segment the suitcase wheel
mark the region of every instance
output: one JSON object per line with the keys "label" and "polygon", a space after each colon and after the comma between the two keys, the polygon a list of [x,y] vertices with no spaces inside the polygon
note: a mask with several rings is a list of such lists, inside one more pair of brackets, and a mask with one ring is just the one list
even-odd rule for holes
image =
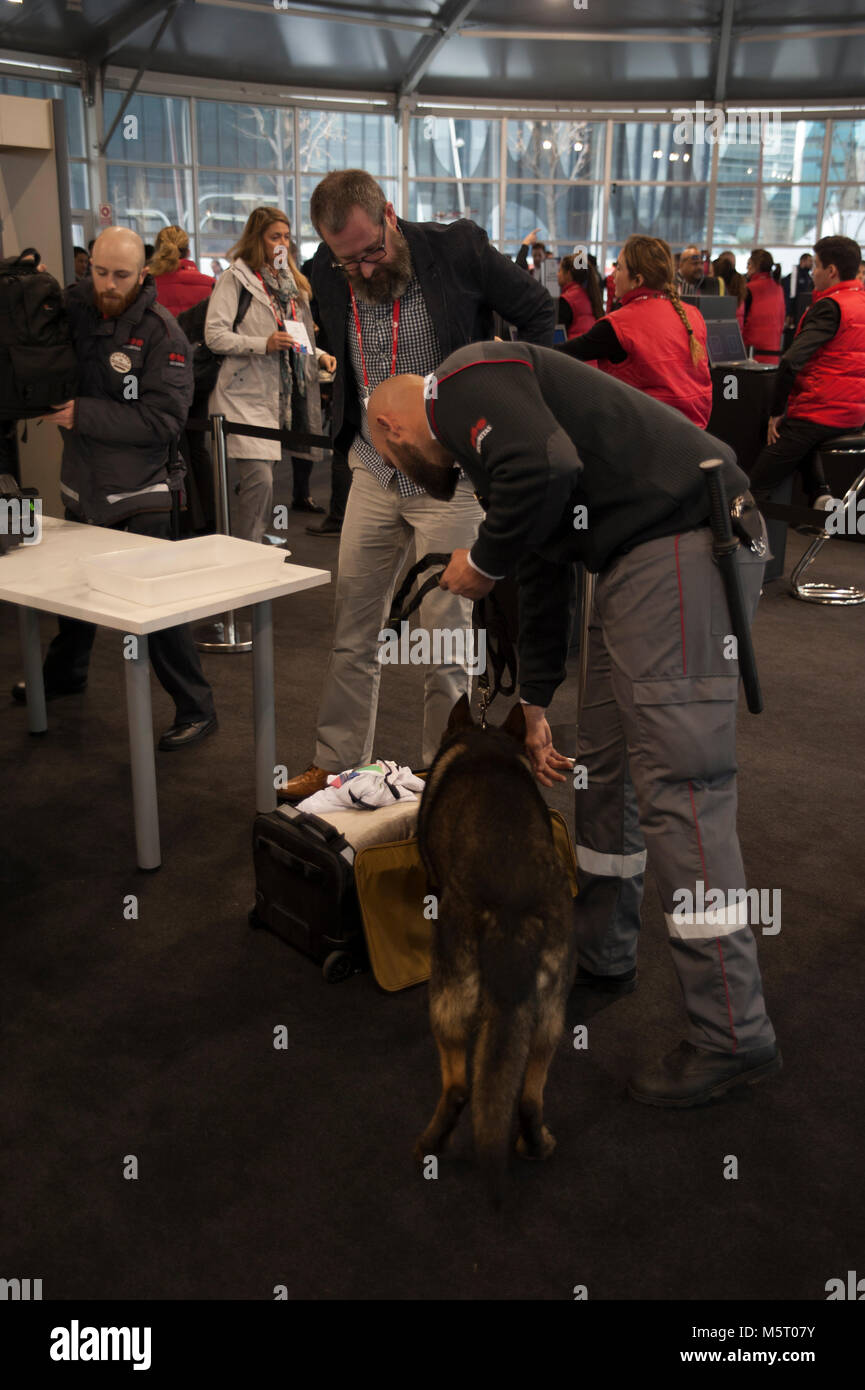
{"label": "suitcase wheel", "polygon": [[331,953],[325,960],[322,967],[324,978],[329,983],[339,983],[350,977],[356,970],[354,959],[350,953],[338,950]]}

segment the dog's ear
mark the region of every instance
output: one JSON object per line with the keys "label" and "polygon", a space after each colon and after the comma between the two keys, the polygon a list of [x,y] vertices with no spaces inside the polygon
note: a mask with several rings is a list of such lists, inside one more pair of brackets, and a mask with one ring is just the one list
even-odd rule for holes
{"label": "dog's ear", "polygon": [[464,693],[455,704],[450,714],[446,731],[448,737],[456,733],[462,728],[474,726],[470,705],[467,695]]}
{"label": "dog's ear", "polygon": [[518,701],[510,710],[506,720],[501,727],[502,731],[517,739],[520,743],[524,743],[526,736],[526,724],[523,705]]}

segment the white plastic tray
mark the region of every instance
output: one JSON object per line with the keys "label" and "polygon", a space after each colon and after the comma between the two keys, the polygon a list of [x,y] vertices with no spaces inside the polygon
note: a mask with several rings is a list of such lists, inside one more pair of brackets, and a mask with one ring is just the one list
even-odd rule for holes
{"label": "white plastic tray", "polygon": [[228,536],[212,535],[187,539],[165,546],[104,552],[82,561],[89,587],[98,591],[146,606],[153,606],[216,594],[239,585],[279,579],[288,551],[281,547],[258,544]]}

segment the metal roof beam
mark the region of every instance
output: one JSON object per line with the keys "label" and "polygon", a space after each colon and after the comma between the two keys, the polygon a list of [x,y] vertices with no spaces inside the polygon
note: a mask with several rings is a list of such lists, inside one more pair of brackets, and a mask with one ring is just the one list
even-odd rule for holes
{"label": "metal roof beam", "polygon": [[151,0],[146,5],[135,4],[114,22],[109,22],[95,30],[85,55],[90,62],[100,64],[105,62],[109,56],[122,46],[133,34],[169,9],[173,11],[179,0]]}
{"label": "metal roof beam", "polygon": [[411,56],[407,69],[397,89],[397,98],[401,99],[414,91],[438,53],[457,30],[474,8],[479,0],[445,0],[433,23],[437,32],[422,39]]}
{"label": "metal roof beam", "polygon": [[724,0],[721,21],[719,41],[719,48],[715,78],[715,102],[721,102],[725,99],[731,49],[731,40],[733,19],[735,6],[735,0]]}
{"label": "metal roof beam", "polygon": [[99,146],[99,154],[104,154],[117,127],[122,119],[135,92],[157,49],[166,30],[174,15],[175,11],[182,0],[171,0],[165,11],[163,19],[147,53],[139,66],[110,128]]}
{"label": "metal roof beam", "polygon": [[314,8],[291,0],[277,8],[246,0],[194,0],[194,4],[247,11],[266,16],[281,15],[322,20],[332,23],[340,23],[392,30],[401,30],[417,33],[430,33],[435,16],[419,16],[410,12],[391,10],[373,10],[360,5],[353,6],[319,5]]}

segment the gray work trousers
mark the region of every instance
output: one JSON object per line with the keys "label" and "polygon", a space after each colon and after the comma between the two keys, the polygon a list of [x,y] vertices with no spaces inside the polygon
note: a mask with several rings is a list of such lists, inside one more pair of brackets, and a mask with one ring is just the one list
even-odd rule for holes
{"label": "gray work trousers", "polygon": [[[580,890],[575,906],[579,960],[586,969],[603,976],[623,973],[635,966],[647,849],[670,933],[671,948],[690,1023],[689,1041],[719,1053],[744,1051],[772,1043],[775,1035],[765,1007],[752,924],[755,898],[744,899],[745,878],[736,829],[736,721],[739,681],[724,586],[711,553],[711,531],[703,528],[645,543],[622,556],[598,576],[589,640],[587,683],[578,735],[577,764],[586,768],[587,787],[575,789],[575,826]],[[754,617],[765,561],[741,545],[737,556],[746,606]],[[711,890],[722,890],[725,906],[715,908]]]}
{"label": "gray work trousers", "polygon": [[[455,549],[472,547],[483,514],[468,483],[461,480],[451,502],[438,501],[427,495],[401,497],[394,477],[389,488],[383,488],[352,450],[348,458],[353,473],[340,540],[333,647],[320,706],[314,764],[332,773],[369,762],[374,752],[374,737],[382,667],[378,659],[378,633],[384,629],[396,583],[408,559],[419,559],[428,552],[450,553]],[[422,759],[425,765],[432,763],[454,703],[471,688],[467,665],[455,659],[429,665],[425,673]],[[472,602],[434,587],[410,621],[411,630],[472,630]],[[375,756],[393,757],[393,750],[375,748]]]}

